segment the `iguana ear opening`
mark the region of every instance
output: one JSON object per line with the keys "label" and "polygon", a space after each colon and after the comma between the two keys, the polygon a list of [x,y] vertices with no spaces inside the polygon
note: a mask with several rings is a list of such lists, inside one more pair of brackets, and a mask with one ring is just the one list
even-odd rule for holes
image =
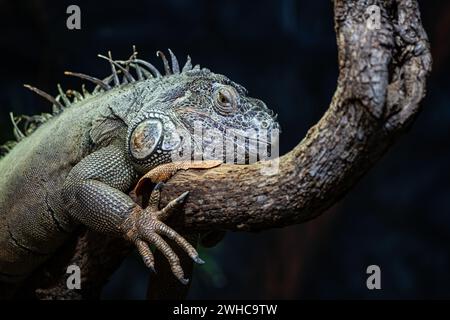
{"label": "iguana ear opening", "polygon": [[142,160],[150,156],[155,149],[161,139],[163,126],[161,122],[157,119],[149,119],[140,123],[133,131],[131,135],[129,146],[131,154],[134,158],[138,160]]}

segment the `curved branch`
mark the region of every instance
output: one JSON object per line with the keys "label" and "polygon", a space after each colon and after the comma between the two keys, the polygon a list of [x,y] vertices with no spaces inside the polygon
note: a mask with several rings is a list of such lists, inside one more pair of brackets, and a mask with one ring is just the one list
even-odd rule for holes
{"label": "curved branch", "polygon": [[[310,129],[305,138],[292,151],[280,158],[278,174],[271,176],[263,175],[264,163],[242,166],[225,165],[206,171],[188,171],[179,173],[167,183],[163,193],[164,203],[186,190],[191,190],[183,218],[175,222],[188,230],[221,229],[240,231],[251,231],[284,226],[304,222],[317,216],[343,196],[368,169],[374,164],[392,143],[409,125],[419,110],[419,103],[425,94],[425,82],[432,65],[427,38],[421,25],[417,2],[412,0],[400,1],[335,1],[335,26],[339,51],[339,73],[338,86],[329,109],[318,123]],[[367,9],[371,3],[377,3],[381,10],[381,28],[372,30],[367,27]]]}
{"label": "curved branch", "polygon": [[[225,165],[205,171],[186,171],[178,173],[167,183],[162,195],[163,204],[186,190],[191,191],[183,213],[172,224],[185,232],[217,229],[240,231],[253,231],[302,223],[315,217],[339,200],[382,155],[398,136],[406,130],[418,113],[420,102],[425,94],[425,81],[431,69],[431,59],[427,37],[421,23],[417,0],[334,0],[335,25],[339,55],[339,74],[338,85],[329,109],[318,123],[310,129],[305,138],[291,151],[279,159],[279,174],[269,176],[262,174],[263,163],[241,166]],[[127,250],[116,250],[117,246],[107,244],[114,240],[93,241],[90,231],[78,238],[68,258],[58,261],[61,268],[70,263],[77,263],[84,272],[83,283],[85,290],[76,293],[78,298],[92,297],[92,292],[98,292]],[[74,297],[74,293],[65,289],[65,280],[63,271],[52,283],[45,286],[33,285],[34,295],[40,297]],[[368,7],[374,4],[381,9],[381,28],[371,30],[366,23],[369,18]],[[103,258],[100,264],[89,258],[94,254]]]}

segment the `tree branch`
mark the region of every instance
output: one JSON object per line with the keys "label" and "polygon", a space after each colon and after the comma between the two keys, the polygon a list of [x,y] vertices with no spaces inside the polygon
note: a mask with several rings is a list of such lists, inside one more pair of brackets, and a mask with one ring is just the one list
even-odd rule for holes
{"label": "tree branch", "polygon": [[[421,23],[417,0],[359,0],[334,0],[335,26],[339,56],[339,76],[337,88],[328,110],[319,122],[311,128],[304,139],[291,151],[279,159],[279,173],[269,176],[262,174],[263,163],[242,166],[226,165],[205,171],[195,170],[179,172],[166,185],[162,194],[163,205],[186,190],[191,190],[184,212],[168,224],[187,233],[208,230],[255,231],[305,222],[318,216],[326,209],[338,201],[383,154],[387,149],[410,125],[420,110],[419,104],[425,94],[425,81],[431,69],[431,59],[427,37]],[[61,267],[71,263],[77,263],[85,273],[83,280],[86,289],[77,293],[79,297],[91,296],[86,293],[98,292],[103,284],[125,252],[117,253],[113,246],[105,246],[105,240],[88,242],[90,231],[79,237],[71,258],[60,260]],[[63,276],[39,291],[41,298],[69,296]],[[378,5],[381,13],[381,28],[372,30],[367,23],[370,14],[366,11],[370,5]],[[89,260],[93,251],[106,258],[99,264]]]}
{"label": "tree branch", "polygon": [[[168,182],[163,192],[163,199],[165,203],[186,190],[191,190],[179,227],[197,231],[201,230],[222,229],[237,231],[251,231],[285,226],[304,222],[317,216],[343,196],[368,169],[374,164],[392,143],[409,125],[419,110],[419,104],[425,93],[425,81],[431,67],[431,59],[426,35],[421,25],[416,1],[335,1],[335,26],[339,51],[339,73],[338,86],[329,109],[318,123],[310,129],[303,141],[280,159],[279,173],[272,176],[262,174],[263,163],[244,166],[225,165],[206,171],[190,171],[180,172]],[[367,26],[366,10],[372,3],[378,3],[382,16],[380,29],[370,30]]]}

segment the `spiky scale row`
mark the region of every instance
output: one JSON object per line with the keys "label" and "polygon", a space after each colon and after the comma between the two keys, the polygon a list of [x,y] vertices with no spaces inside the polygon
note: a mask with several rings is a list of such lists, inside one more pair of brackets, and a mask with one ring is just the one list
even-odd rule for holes
{"label": "spiky scale row", "polygon": [[43,91],[39,89],[34,87],[27,84],[24,84],[24,88],[25,87],[36,93],[41,96],[50,101],[53,105],[57,105],[58,106],[62,109],[63,107],[55,98]]}
{"label": "spiky scale row", "polygon": [[178,61],[176,57],[172,51],[173,50],[168,49],[170,56],[171,56],[172,70],[174,74],[179,74],[180,72],[179,65]]}
{"label": "spiky scale row", "polygon": [[163,62],[164,68],[166,75],[168,75],[172,74],[172,72],[170,68],[169,63],[167,59],[162,51],[157,51],[156,55],[161,58]]}
{"label": "spiky scale row", "polygon": [[[76,77],[93,82],[96,86],[93,93],[100,88],[106,91],[125,83],[134,82],[150,78],[157,78],[162,77],[162,75],[157,68],[148,62],[137,58],[137,51],[133,45],[133,53],[128,60],[113,60],[110,50],[108,53],[108,57],[100,54],[97,56],[110,62],[112,74],[106,78],[102,80],[92,76],[81,73],[66,71],[63,74]],[[43,91],[29,85],[25,85],[26,87],[42,96],[51,102],[56,106],[63,109],[71,104],[67,96],[67,92],[64,93],[58,84],[59,95],[56,99]],[[172,50],[168,49],[171,59],[171,67],[163,52],[157,50],[157,56],[161,57],[164,67],[166,76],[180,73],[180,69],[178,61]],[[190,70],[196,70],[200,68],[198,64],[192,69],[191,58],[188,56],[185,64],[181,72],[186,72]],[[133,77],[129,69],[131,67],[136,70],[137,80]],[[121,83],[119,77],[120,72],[124,74],[124,76]],[[109,82],[114,79],[114,85],[110,87]],[[62,98],[64,105],[59,102],[58,97]],[[143,67],[149,68],[147,70]]]}
{"label": "spiky scale row", "polygon": [[[65,71],[65,75],[77,77],[91,82],[96,85],[91,93],[82,84],[82,93],[70,89],[64,92],[60,85],[57,85],[58,95],[54,97],[47,93],[33,86],[26,84],[24,86],[49,101],[52,105],[52,113],[45,113],[40,115],[26,116],[16,116],[10,115],[13,126],[14,134],[17,141],[9,141],[3,145],[0,145],[0,150],[5,154],[14,147],[14,145],[25,137],[31,134],[34,130],[53,116],[58,114],[68,107],[75,103],[92,96],[100,92],[108,91],[116,87],[126,84],[148,79],[164,77],[160,71],[152,64],[146,61],[137,58],[137,52],[135,46],[133,46],[133,52],[129,59],[125,60],[113,60],[111,52],[108,52],[108,56],[98,55],[99,57],[109,61],[112,74],[102,80],[92,76],[81,73]],[[171,66],[163,52],[157,51],[157,56],[161,58],[164,66],[165,76],[176,74],[180,74],[180,69],[179,63],[175,55],[172,50],[168,49],[171,60]],[[201,70],[199,65],[192,67],[191,59],[188,54],[187,60],[181,71],[181,73],[193,70]],[[130,73],[130,67],[136,71],[137,79]],[[22,120],[25,120],[22,130],[18,127]],[[119,75],[123,74],[121,82]],[[111,84],[112,80],[115,83]]]}
{"label": "spiky scale row", "polygon": [[14,116],[12,112],[10,112],[10,117],[11,121],[13,124],[13,129],[14,135],[17,141],[21,141],[22,139],[26,137],[26,135],[18,128],[18,124],[20,121],[21,120],[15,117]]}
{"label": "spiky scale row", "polygon": [[111,88],[108,84],[101,80],[92,76],[86,75],[87,74],[78,73],[67,71],[65,71],[64,74],[67,75],[81,78],[92,82],[100,86],[105,90],[110,90]]}

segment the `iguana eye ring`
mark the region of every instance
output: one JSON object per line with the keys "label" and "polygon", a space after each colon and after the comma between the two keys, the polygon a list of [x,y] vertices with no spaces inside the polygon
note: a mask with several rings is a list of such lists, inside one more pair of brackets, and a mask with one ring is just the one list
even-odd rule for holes
{"label": "iguana eye ring", "polygon": [[215,106],[218,112],[222,114],[227,115],[231,114],[235,112],[237,108],[237,102],[238,94],[234,88],[230,86],[221,86],[214,91],[214,100]]}

